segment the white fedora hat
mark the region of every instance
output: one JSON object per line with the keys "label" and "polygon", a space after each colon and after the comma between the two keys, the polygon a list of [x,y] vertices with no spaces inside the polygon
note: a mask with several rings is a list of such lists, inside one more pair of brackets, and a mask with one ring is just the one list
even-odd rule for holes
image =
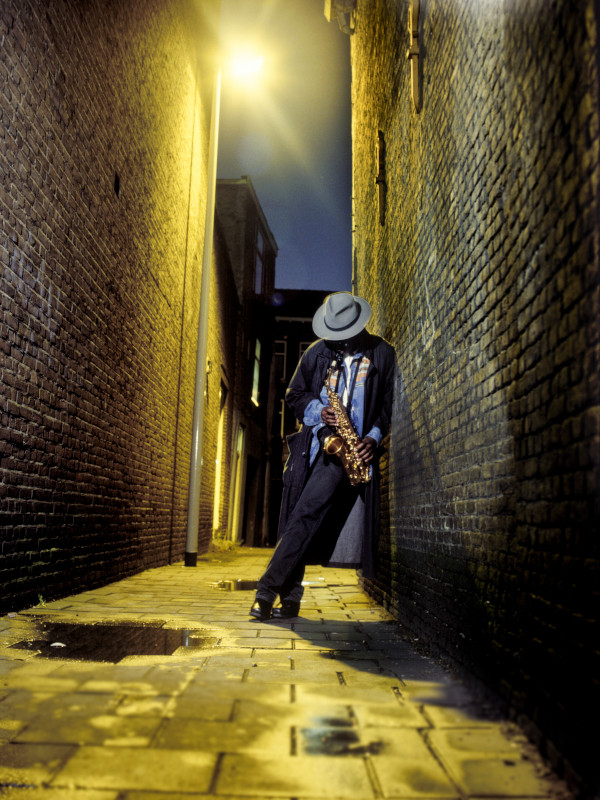
{"label": "white fedora hat", "polygon": [[312,323],[313,330],[317,337],[335,341],[341,341],[349,339],[361,332],[365,327],[371,317],[372,311],[370,304],[364,299],[347,292],[337,292],[326,297],[323,304],[314,315]]}

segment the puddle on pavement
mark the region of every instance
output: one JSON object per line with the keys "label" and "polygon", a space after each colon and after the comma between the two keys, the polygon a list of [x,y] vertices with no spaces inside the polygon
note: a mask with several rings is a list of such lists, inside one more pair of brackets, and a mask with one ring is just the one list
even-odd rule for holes
{"label": "puddle on pavement", "polygon": [[40,657],[86,661],[116,663],[126,656],[161,655],[171,655],[177,648],[210,648],[218,643],[217,637],[209,636],[209,631],[185,629],[170,629],[158,626],[123,624],[83,624],[40,621],[34,624],[30,637],[11,646],[15,649],[38,651]]}
{"label": "puddle on pavement", "polygon": [[258,584],[258,580],[247,580],[239,579],[237,580],[221,580],[216,583],[212,584],[213,587],[225,591],[251,591],[256,590]]}
{"label": "puddle on pavement", "polygon": [[344,723],[339,727],[329,727],[332,721],[326,721],[327,727],[307,728],[301,729],[300,733],[304,744],[304,752],[309,755],[346,756],[362,757],[366,755],[376,755],[382,752],[384,745],[382,741],[373,741],[362,744],[357,731],[353,729],[351,723]]}

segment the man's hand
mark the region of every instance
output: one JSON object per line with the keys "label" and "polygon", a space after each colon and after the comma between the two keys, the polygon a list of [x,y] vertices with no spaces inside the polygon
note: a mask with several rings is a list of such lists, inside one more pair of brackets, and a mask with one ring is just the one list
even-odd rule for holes
{"label": "man's hand", "polygon": [[364,463],[368,465],[372,462],[377,445],[376,441],[370,437],[365,437],[357,446],[356,450],[358,455]]}
{"label": "man's hand", "polygon": [[321,412],[321,417],[323,421],[327,426],[332,427],[336,425],[336,416],[334,411],[331,406],[324,406]]}

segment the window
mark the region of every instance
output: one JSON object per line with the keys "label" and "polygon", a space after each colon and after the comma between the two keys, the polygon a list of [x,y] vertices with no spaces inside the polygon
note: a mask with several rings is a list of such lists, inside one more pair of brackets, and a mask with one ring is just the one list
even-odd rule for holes
{"label": "window", "polygon": [[276,340],[274,344],[274,350],[273,355],[276,377],[282,380],[285,380],[287,373],[287,340]]}
{"label": "window", "polygon": [[264,240],[260,230],[257,230],[255,249],[255,263],[254,286],[254,290],[255,294],[259,295],[263,293],[264,252]]}
{"label": "window", "polygon": [[285,400],[282,398],[280,401],[280,437],[283,442],[285,439],[285,417],[286,409]]}
{"label": "window", "polygon": [[312,343],[311,341],[303,341],[299,343],[299,358],[300,360],[304,353]]}
{"label": "window", "polygon": [[219,394],[220,406],[220,412],[217,435],[217,451],[215,463],[215,486],[213,502],[213,536],[217,537],[221,532],[221,513],[222,487],[224,476],[223,470],[224,444],[224,426],[225,424],[227,389],[223,381],[221,381]]}
{"label": "window", "polygon": [[253,381],[251,399],[254,405],[258,407],[259,403],[259,394],[260,372],[261,346],[261,342],[257,338],[255,346],[254,362]]}

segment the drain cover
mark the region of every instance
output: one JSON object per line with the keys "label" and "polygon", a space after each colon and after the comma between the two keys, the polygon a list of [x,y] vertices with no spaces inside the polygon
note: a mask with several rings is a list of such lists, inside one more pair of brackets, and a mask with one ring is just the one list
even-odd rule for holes
{"label": "drain cover", "polygon": [[52,623],[43,622],[36,625],[31,638],[15,643],[12,647],[16,649],[37,650],[41,657],[100,662],[116,663],[126,656],[139,655],[171,655],[177,648],[210,648],[218,643],[217,637],[211,636],[209,631],[182,629],[172,629],[156,626],[125,624],[98,624]]}

